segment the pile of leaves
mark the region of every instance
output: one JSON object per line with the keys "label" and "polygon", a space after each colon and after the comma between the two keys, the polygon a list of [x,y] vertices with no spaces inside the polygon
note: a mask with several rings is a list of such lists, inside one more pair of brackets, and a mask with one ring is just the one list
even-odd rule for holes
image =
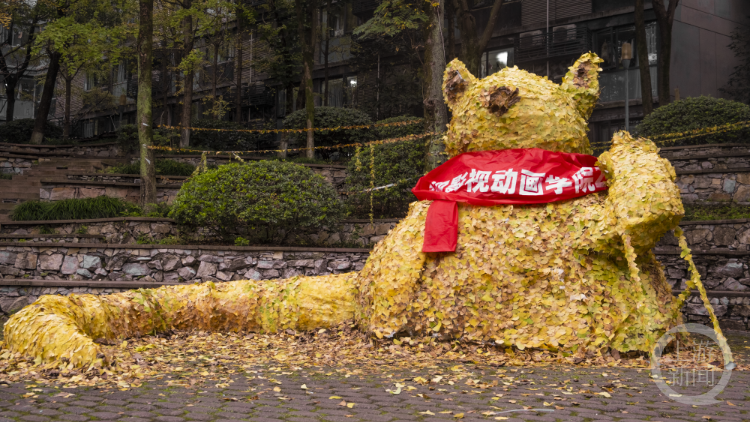
{"label": "pile of leaves", "polygon": [[[445,367],[447,371],[430,379],[416,377],[391,388],[392,395],[411,391],[418,385],[439,386],[461,384],[476,388],[498,387],[506,390],[529,383],[513,375],[517,368],[553,367],[566,371],[582,367],[600,367],[609,372],[618,368],[649,368],[649,358],[640,352],[627,355],[599,354],[580,359],[536,349],[521,350],[455,342],[439,342],[434,339],[414,339],[406,337],[390,340],[376,340],[362,334],[349,321],[333,328],[307,332],[287,331],[269,335],[185,331],[124,341],[104,347],[114,360],[111,366],[93,365],[87,368],[75,368],[70,365],[41,365],[5,349],[0,349],[0,384],[21,381],[32,381],[42,385],[59,385],[69,388],[89,386],[125,390],[141,386],[144,382],[169,376],[171,384],[177,386],[210,385],[225,386],[232,374],[250,372],[261,365],[284,371],[316,370],[324,367],[326,376],[335,373],[346,375],[379,375],[385,377],[398,371]],[[474,383],[470,368],[477,366],[497,369],[503,379],[492,383]],[[668,354],[661,361],[662,370],[684,366],[683,361],[691,359],[689,347],[682,347],[680,355]],[[572,387],[586,388],[581,384],[562,385],[565,394],[589,394],[584,391],[576,391]],[[721,363],[701,364],[702,369],[721,370]],[[747,362],[739,361],[737,370],[748,370]],[[268,380],[270,389],[275,382],[272,376]]]}

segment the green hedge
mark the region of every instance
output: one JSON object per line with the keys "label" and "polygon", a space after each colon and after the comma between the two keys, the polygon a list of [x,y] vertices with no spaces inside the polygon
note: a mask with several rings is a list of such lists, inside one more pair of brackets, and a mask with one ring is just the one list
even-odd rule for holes
{"label": "green hedge", "polygon": [[[200,149],[226,151],[227,150],[246,150],[259,149],[263,144],[273,140],[273,134],[263,134],[247,132],[217,131],[207,131],[191,130],[190,141],[191,147],[195,147]],[[244,130],[248,129],[244,125],[235,122],[210,119],[200,119],[192,122],[192,126],[198,128],[224,129],[231,130]]]}
{"label": "green hedge", "polygon": [[[359,126],[372,124],[370,117],[365,113],[357,109],[334,107],[316,107],[313,127],[318,128],[332,128],[344,126]],[[372,129],[365,129],[353,129],[329,131],[314,131],[315,146],[328,146],[371,141],[376,138]],[[302,109],[294,112],[284,119],[284,127],[292,129],[306,129],[306,111]],[[296,147],[304,147],[306,143],[306,132],[293,135],[296,142]]]}
{"label": "green hedge", "polygon": [[[413,141],[379,145],[375,146],[374,174],[374,187],[396,184],[394,186],[372,192],[374,213],[376,218],[403,217],[408,209],[408,205],[416,199],[410,190],[425,172],[425,159],[427,138]],[[348,162],[348,175],[345,186],[350,193],[347,198],[347,203],[353,215],[360,218],[368,217],[370,210],[370,193],[364,191],[370,188],[371,180],[370,159],[371,161],[370,147],[363,147],[360,152],[358,169],[356,156]],[[385,139],[423,133],[424,129],[421,123],[411,125],[377,128],[376,132],[378,139]],[[410,116],[400,116],[379,121],[376,123],[386,123],[413,120],[417,118]]]}
{"label": "green hedge", "polygon": [[[174,160],[164,159],[157,159],[155,162],[155,170],[157,175],[180,176],[189,176],[195,171],[195,166],[191,164],[179,162]],[[108,173],[121,174],[140,174],[140,165],[139,161],[134,163],[110,167],[107,170]]]}
{"label": "green hedge", "polygon": [[[674,133],[680,133],[697,129],[706,128],[745,121],[750,121],[750,106],[730,100],[702,96],[687,98],[656,109],[639,124],[636,131],[639,136],[650,137],[655,137],[658,144],[670,147],[674,143],[666,142],[660,142],[659,135]],[[750,131],[746,130],[733,131],[708,135],[678,141],[674,145],[707,143],[734,142],[746,137]]]}
{"label": "green hedge", "polygon": [[[35,119],[18,119],[0,125],[0,142],[25,144],[29,143],[35,124]],[[44,136],[46,138],[58,138],[62,136],[62,128],[48,122],[45,127]]]}
{"label": "green hedge", "polygon": [[47,220],[86,219],[119,217],[127,214],[131,215],[140,213],[140,207],[118,198],[100,196],[95,198],[69,199],[53,202],[31,201],[22,203],[15,207],[11,214],[11,220],[16,221]]}
{"label": "green hedge", "polygon": [[237,163],[223,165],[195,176],[183,184],[174,202],[170,216],[185,226],[207,228],[215,231],[228,241],[234,241],[239,235],[253,242],[266,243],[276,243],[293,242],[297,231],[315,229],[325,226],[335,226],[345,215],[344,206],[337,197],[335,190],[322,176],[316,174],[306,167],[290,163],[277,161],[258,161],[241,164]]}

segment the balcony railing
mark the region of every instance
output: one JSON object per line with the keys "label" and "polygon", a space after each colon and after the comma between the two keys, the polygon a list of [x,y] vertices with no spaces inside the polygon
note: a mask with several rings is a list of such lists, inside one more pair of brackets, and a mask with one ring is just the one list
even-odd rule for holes
{"label": "balcony railing", "polygon": [[515,62],[520,63],[557,57],[579,55],[591,50],[591,39],[588,28],[584,27],[574,28],[575,29],[566,28],[548,33],[539,33],[535,34],[531,33],[527,35],[522,34],[516,37],[515,42]]}

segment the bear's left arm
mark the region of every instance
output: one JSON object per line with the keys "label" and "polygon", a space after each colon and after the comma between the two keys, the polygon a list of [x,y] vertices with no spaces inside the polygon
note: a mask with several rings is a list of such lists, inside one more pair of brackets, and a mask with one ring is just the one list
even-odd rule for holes
{"label": "bear's left arm", "polygon": [[679,190],[674,181],[676,177],[674,169],[669,161],[658,156],[658,149],[652,141],[644,138],[634,139],[626,132],[622,131],[615,134],[610,150],[599,156],[599,165],[608,180],[609,190],[604,212],[610,213],[616,221],[616,230],[619,235],[629,235],[634,249],[639,253],[651,249],[664,233],[676,227],[683,216],[684,212]]}

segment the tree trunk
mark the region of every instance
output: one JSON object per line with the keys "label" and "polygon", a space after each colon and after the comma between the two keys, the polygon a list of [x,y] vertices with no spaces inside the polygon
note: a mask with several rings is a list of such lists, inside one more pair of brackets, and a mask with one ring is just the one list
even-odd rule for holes
{"label": "tree trunk", "polygon": [[148,147],[153,146],[152,115],[152,53],[153,31],[153,12],[154,0],[139,0],[139,16],[140,22],[136,48],[138,56],[138,84],[136,125],[138,125],[138,133],[140,153],[140,173],[141,183],[140,196],[141,204],[147,211],[151,204],[156,204],[156,186],[154,160],[154,151]]}
{"label": "tree trunk", "polygon": [[[181,116],[181,128],[180,147],[187,148],[190,144],[190,130],[192,114],[192,104],[193,88],[194,70],[191,66],[184,74],[183,99],[183,104]],[[194,41],[192,23],[192,16],[186,16],[183,21],[183,47],[184,57],[187,57],[193,48]],[[191,0],[185,1],[185,8],[191,8]]]}
{"label": "tree trunk", "polygon": [[444,4],[445,0],[436,0],[438,6],[430,9],[430,24],[427,29],[428,33],[425,52],[424,68],[427,97],[424,102],[425,116],[427,120],[428,130],[438,133],[432,137],[428,147],[427,163],[430,170],[440,165],[444,160],[443,152],[445,148],[442,139],[442,133],[446,131],[447,117],[447,109],[442,94],[442,77],[446,66],[441,33],[439,24],[443,18]]}
{"label": "tree trunk", "polygon": [[329,60],[330,36],[330,12],[331,4],[332,0],[327,0],[326,7],[326,26],[323,34],[325,38],[324,59],[324,84],[323,105],[328,107],[329,103]]}
{"label": "tree trunk", "polygon": [[43,139],[45,127],[47,123],[47,119],[51,106],[52,100],[54,97],[54,88],[60,66],[60,61],[62,54],[58,52],[50,52],[49,57],[50,59],[47,71],[41,99],[35,120],[35,125],[30,142],[32,144],[41,144]]}
{"label": "tree trunk", "polygon": [[303,63],[303,79],[302,83],[304,87],[306,116],[307,137],[306,141],[307,154],[307,158],[314,158],[314,139],[313,135],[314,111],[314,99],[312,73],[314,63],[315,35],[317,6],[315,1],[311,0],[307,0],[307,8],[302,0],[295,0],[297,11],[299,36],[302,45]]}
{"label": "tree trunk", "polygon": [[291,114],[294,110],[294,95],[293,97],[294,83],[289,81],[285,89],[285,115],[287,116]]}
{"label": "tree trunk", "polygon": [[636,38],[636,47],[640,73],[642,102],[642,106],[644,117],[648,116],[653,110],[652,87],[650,75],[650,68],[649,64],[644,13],[644,0],[635,0],[635,16]]}
{"label": "tree trunk", "polygon": [[216,101],[217,88],[218,78],[218,59],[219,45],[214,43],[213,61],[212,89],[211,93],[214,104]]}
{"label": "tree trunk", "polygon": [[446,16],[448,23],[448,27],[446,28],[447,34],[447,52],[448,56],[445,61],[449,62],[456,58],[455,33],[455,7],[451,1],[447,1],[445,4]]}
{"label": "tree trunk", "polygon": [[672,29],[676,8],[680,0],[670,0],[666,8],[664,4],[664,0],[653,0],[653,7],[657,20],[660,33],[661,42],[660,49],[658,56],[657,76],[658,80],[659,106],[663,106],[669,104],[671,100],[670,74],[671,54]]}
{"label": "tree trunk", "polygon": [[474,75],[480,77],[480,65],[481,57],[491,37],[500,14],[500,10],[503,4],[504,0],[495,0],[491,10],[488,22],[481,36],[477,33],[477,28],[476,21],[470,9],[468,0],[452,0],[456,12],[458,17],[461,39],[460,57],[470,72]]}
{"label": "tree trunk", "polygon": [[71,116],[70,106],[71,108],[72,84],[72,77],[68,75],[64,76],[65,82],[65,110],[64,117],[63,134],[63,138],[67,139],[70,135],[71,124],[70,120]]}
{"label": "tree trunk", "polygon": [[6,78],[6,95],[7,99],[6,104],[6,122],[10,122],[13,121],[15,104],[16,98],[16,88],[17,82],[16,78]]}
{"label": "tree trunk", "polygon": [[242,73],[243,67],[242,60],[242,40],[243,36],[242,29],[242,16],[237,16],[237,36],[235,50],[236,71],[235,78],[236,82],[235,103],[235,122],[240,123],[242,120],[241,113],[242,115]]}

